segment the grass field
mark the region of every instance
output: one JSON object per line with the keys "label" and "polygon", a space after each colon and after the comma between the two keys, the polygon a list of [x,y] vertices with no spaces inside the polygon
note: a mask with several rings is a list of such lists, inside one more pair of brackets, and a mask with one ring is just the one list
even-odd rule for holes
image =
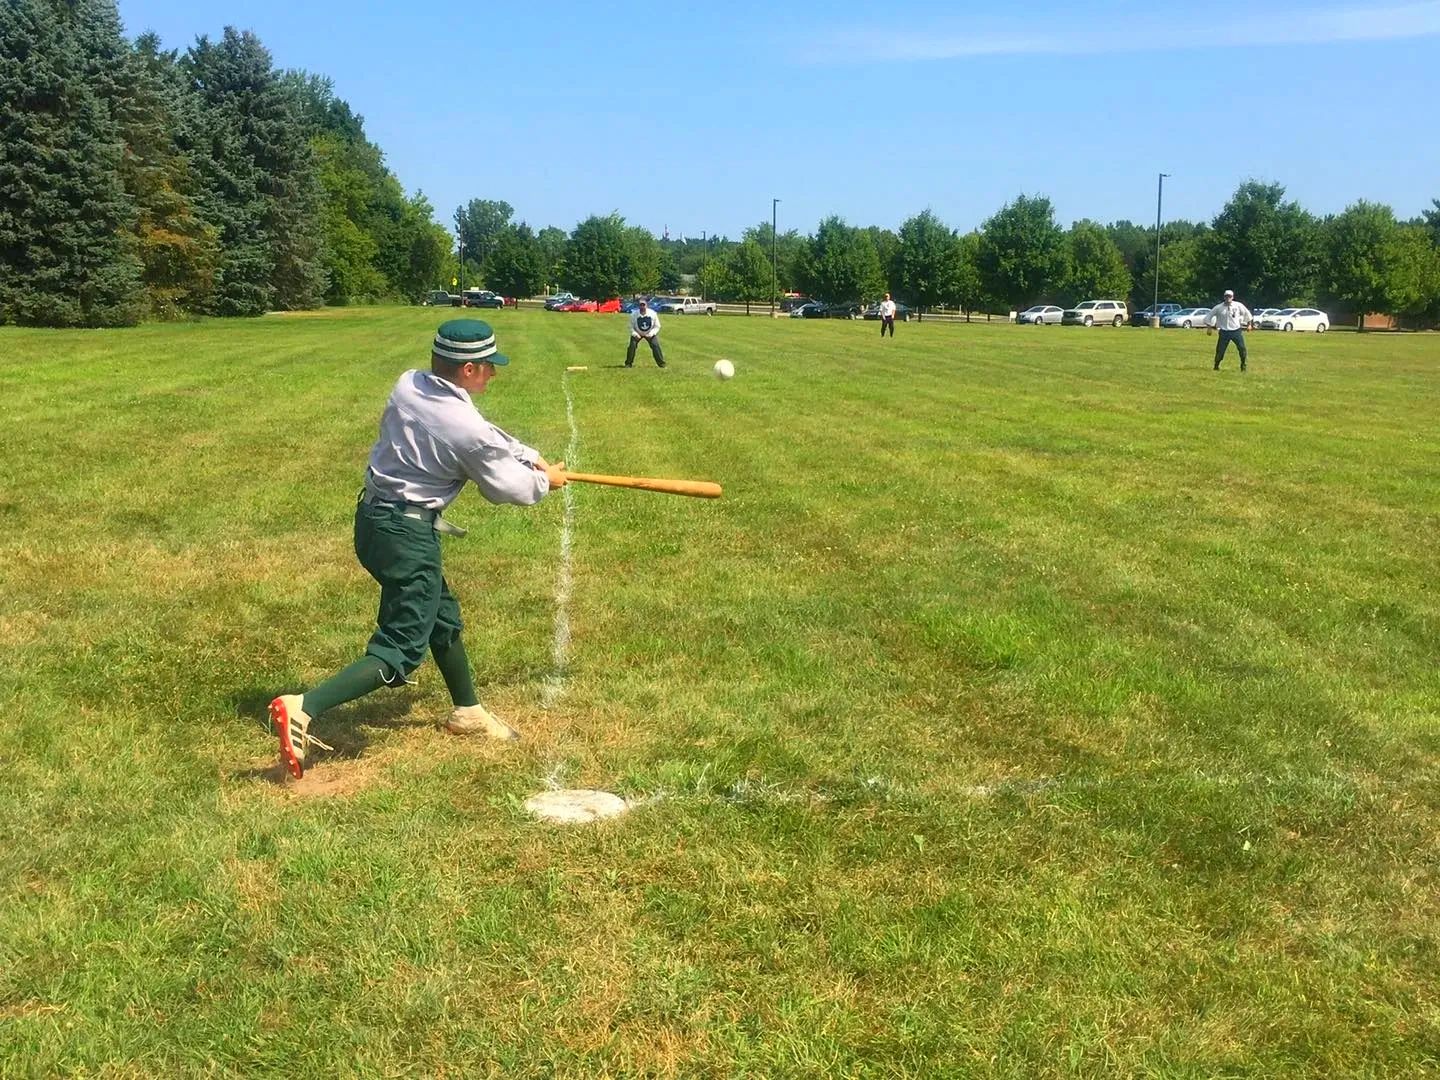
{"label": "grass field", "polygon": [[[513,746],[451,738],[434,727],[449,705],[437,671],[323,716],[315,730],[334,745],[300,786],[275,783],[263,707],[274,694],[306,687],[359,655],[373,622],[375,591],[349,550],[353,502],[384,398],[401,369],[425,364],[437,312],[383,308],[106,332],[0,331],[0,709],[0,1075],[901,1076],[1416,1076],[1440,1063],[1440,337],[1253,334],[1251,372],[1209,370],[1212,339],[1186,332],[908,324],[882,344],[874,324],[670,318],[663,335],[672,368],[623,370],[622,318],[491,312],[511,364],[481,402],[487,416],[557,460],[568,444],[567,387],[578,433],[577,469],[719,480],[718,503],[575,486],[568,666],[553,668],[563,500],[495,509],[468,491],[448,515],[472,532],[444,545],[483,699],[525,733]],[[605,787],[640,803],[622,819],[565,830],[529,820],[523,798],[550,785]],[[708,376],[720,355],[737,363],[730,383]]]}

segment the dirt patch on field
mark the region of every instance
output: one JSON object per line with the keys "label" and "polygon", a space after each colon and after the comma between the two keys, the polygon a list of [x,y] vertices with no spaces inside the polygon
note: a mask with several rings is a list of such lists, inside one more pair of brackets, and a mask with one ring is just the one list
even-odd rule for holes
{"label": "dirt patch on field", "polygon": [[260,781],[277,792],[291,798],[300,799],[328,798],[348,796],[373,785],[377,779],[377,771],[373,762],[354,760],[339,760],[331,762],[315,762],[300,779],[293,779],[280,761],[272,761],[237,774],[237,778]]}
{"label": "dirt patch on field", "polygon": [[65,1011],[67,1007],[64,1003],[54,1003],[31,1000],[27,1000],[0,1006],[0,1020],[20,1020],[51,1016]]}
{"label": "dirt patch on field", "polygon": [[34,611],[22,611],[11,615],[0,615],[0,647],[9,648],[16,648],[30,644],[40,637],[50,621],[50,616]]}

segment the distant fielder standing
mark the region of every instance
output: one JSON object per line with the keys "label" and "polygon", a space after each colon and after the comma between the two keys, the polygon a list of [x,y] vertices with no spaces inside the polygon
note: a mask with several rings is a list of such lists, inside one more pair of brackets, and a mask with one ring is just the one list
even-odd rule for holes
{"label": "distant fielder standing", "polygon": [[891,298],[891,294],[887,292],[879,306],[879,312],[881,320],[881,326],[880,331],[882,338],[886,335],[887,327],[890,337],[894,338],[894,327],[897,305]]}
{"label": "distant fielder standing", "polygon": [[362,657],[306,693],[280,695],[268,707],[283,762],[294,777],[301,778],[310,744],[330,749],[309,733],[309,726],[322,712],[380,688],[404,684],[429,652],[433,656],[452,699],[453,709],[445,727],[454,734],[482,733],[513,740],[517,732],[479,704],[464,644],[459,606],[442,573],[439,533],[464,534],[439,516],[471,481],[489,502],[532,505],[566,482],[563,465],[550,466],[540,454],[484,419],[473,402],[509,358],[497,352],[493,329],[481,319],[454,319],[441,325],[433,341],[430,370],[408,370],[399,377],[385,408],[355,511],[354,548],[360,563],[381,587],[376,627]]}
{"label": "distant fielder standing", "polygon": [[1243,331],[1253,322],[1251,312],[1242,304],[1234,300],[1233,290],[1225,290],[1223,302],[1212,309],[1206,318],[1207,334],[1218,327],[1220,334],[1215,353],[1214,370],[1218,371],[1229,344],[1233,341],[1236,345],[1242,373],[1247,370],[1247,349]]}
{"label": "distant fielder standing", "polygon": [[631,334],[625,364],[627,368],[632,367],[640,340],[645,340],[649,346],[656,365],[663,369],[666,365],[658,337],[660,326],[659,314],[649,309],[648,301],[641,299],[636,311],[632,312],[630,316]]}

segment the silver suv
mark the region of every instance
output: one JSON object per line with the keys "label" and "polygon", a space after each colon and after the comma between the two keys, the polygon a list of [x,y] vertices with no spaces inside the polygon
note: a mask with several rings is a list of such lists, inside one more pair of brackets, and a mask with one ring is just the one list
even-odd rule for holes
{"label": "silver suv", "polygon": [[1126,302],[1111,300],[1091,300],[1080,303],[1075,308],[1064,310],[1061,320],[1062,324],[1091,326],[1108,324],[1118,327],[1124,324],[1128,315]]}
{"label": "silver suv", "polygon": [[692,297],[670,296],[668,297],[656,297],[652,303],[656,310],[663,314],[704,314],[714,316],[716,309],[715,301],[707,301]]}

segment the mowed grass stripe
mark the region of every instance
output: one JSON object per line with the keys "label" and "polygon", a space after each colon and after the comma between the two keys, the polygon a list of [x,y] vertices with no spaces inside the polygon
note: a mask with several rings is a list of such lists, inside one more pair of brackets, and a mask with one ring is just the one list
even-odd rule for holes
{"label": "mowed grass stripe", "polygon": [[[1196,334],[910,323],[882,344],[873,323],[667,318],[663,338],[671,369],[623,369],[623,318],[485,311],[514,360],[481,404],[487,415],[555,459],[568,441],[562,374],[569,364],[584,469],[717,479],[727,494],[716,503],[577,485],[570,683],[555,710],[538,706],[549,664],[562,507],[490,508],[469,492],[451,510],[472,536],[445,546],[483,696],[527,733],[514,748],[461,742],[433,731],[446,699],[435,673],[322,718],[334,799],[290,799],[258,775],[274,751],[259,721],[269,695],[308,684],[358,653],[373,621],[374,589],[349,552],[350,511],[383,400],[400,369],[421,365],[442,311],[369,309],[81,335],[0,329],[0,387],[18,403],[0,457],[0,635],[10,673],[0,701],[0,1073],[467,1072],[518,1075],[1414,1074],[1436,1059],[1437,757],[1436,348],[1428,337],[1253,335],[1251,373],[1209,371],[1211,340]],[[642,801],[623,821],[568,833],[528,823],[519,800],[548,782],[610,787]],[[708,375],[720,355],[737,363],[730,383]]]}

